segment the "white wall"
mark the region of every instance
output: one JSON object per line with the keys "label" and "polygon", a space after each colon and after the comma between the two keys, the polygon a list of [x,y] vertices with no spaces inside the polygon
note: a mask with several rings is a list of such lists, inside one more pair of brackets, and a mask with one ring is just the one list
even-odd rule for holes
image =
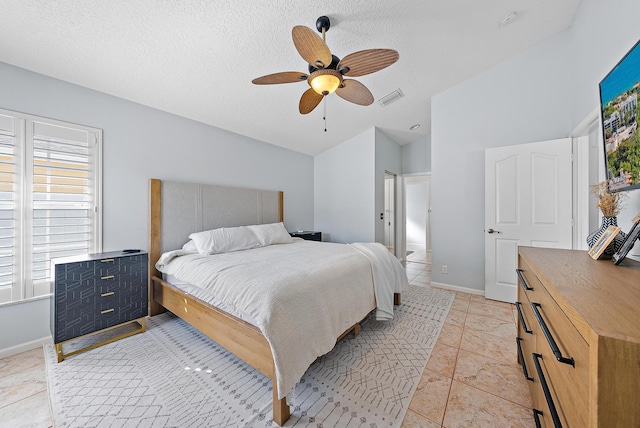
{"label": "white wall", "polygon": [[431,171],[431,135],[429,135],[415,141],[415,142],[402,146],[402,174],[423,173]]}
{"label": "white wall", "polygon": [[360,241],[371,242],[375,240],[375,222],[376,202],[374,190],[375,186],[375,128],[372,128],[314,157],[314,230],[323,232],[323,240],[344,243]]}
{"label": "white wall", "polygon": [[[590,112],[599,107],[598,84],[640,38],[640,26],[629,23],[640,16],[640,2],[636,0],[617,0],[604,2],[595,0],[583,0],[571,30],[572,54],[572,68],[571,72],[572,90],[572,126],[577,126]],[[632,225],[631,219],[640,213],[640,189],[626,193],[630,197],[624,204],[624,208],[618,217],[618,224],[626,233]],[[631,254],[640,255],[640,244],[636,244]],[[604,167],[601,163],[600,168]]]}
{"label": "white wall", "polygon": [[[484,290],[484,189],[483,152],[485,148],[550,139],[568,136],[577,125],[598,106],[598,83],[640,37],[640,29],[626,18],[640,16],[640,3],[636,0],[616,0],[605,2],[597,0],[583,0],[569,29],[513,58],[432,98],[432,213],[433,281],[480,290]],[[618,220],[624,230],[630,227],[629,219],[640,212],[640,191],[630,192],[631,197]],[[448,265],[449,274],[441,274],[439,267],[443,264]],[[464,124],[456,122],[455,117],[464,117]]]}
{"label": "white wall", "polygon": [[[385,221],[380,219],[380,213],[384,213],[385,209],[384,202],[384,190],[385,170],[393,173],[400,177],[402,170],[402,149],[397,143],[389,138],[381,130],[375,129],[375,190],[375,208],[376,223],[375,228],[375,242],[385,243],[384,225]],[[396,231],[398,231],[398,223],[400,220],[399,214],[396,207]]]}
{"label": "white wall", "polygon": [[[484,152],[486,148],[558,138],[569,135],[571,130],[570,111],[570,97],[571,89],[569,67],[570,62],[569,35],[564,32],[536,46],[523,53],[434,97],[432,101],[432,182],[431,205],[433,281],[478,290],[484,290]],[[441,274],[440,265],[448,265],[448,274]]]}
{"label": "white wall", "polygon": [[[311,229],[314,223],[313,212],[313,158],[308,156],[128,101],[0,63],[0,108],[32,114],[95,127],[103,129],[103,165],[104,175],[103,198],[103,247],[105,251],[126,248],[148,248],[148,180],[152,178],[200,182],[285,191],[285,224],[288,229]],[[47,300],[0,307],[0,326],[13,325],[14,329],[0,328],[0,351],[49,336],[48,304]],[[252,118],[247,118],[248,127]]]}
{"label": "white wall", "polygon": [[384,212],[384,179],[386,170],[400,175],[402,158],[402,151],[400,146],[375,127],[364,132],[314,157],[314,210],[315,230],[323,232],[323,240],[345,243],[356,242],[384,242],[384,221],[380,220],[380,213]]}

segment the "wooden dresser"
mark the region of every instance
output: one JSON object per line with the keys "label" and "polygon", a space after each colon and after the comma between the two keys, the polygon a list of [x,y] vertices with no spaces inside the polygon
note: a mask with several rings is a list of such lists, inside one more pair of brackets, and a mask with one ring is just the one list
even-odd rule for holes
{"label": "wooden dresser", "polygon": [[525,247],[519,247],[518,292],[518,359],[529,382],[537,427],[615,427],[640,428],[640,263],[626,258],[618,267],[609,260],[594,260],[584,251]]}

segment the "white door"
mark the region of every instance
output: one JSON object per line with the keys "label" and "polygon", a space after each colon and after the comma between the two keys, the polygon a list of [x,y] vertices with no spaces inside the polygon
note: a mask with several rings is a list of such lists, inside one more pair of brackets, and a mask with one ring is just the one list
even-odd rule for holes
{"label": "white door", "polygon": [[571,138],[487,149],[485,153],[485,298],[514,303],[517,295],[517,249],[518,245],[539,247],[572,248],[572,183]]}

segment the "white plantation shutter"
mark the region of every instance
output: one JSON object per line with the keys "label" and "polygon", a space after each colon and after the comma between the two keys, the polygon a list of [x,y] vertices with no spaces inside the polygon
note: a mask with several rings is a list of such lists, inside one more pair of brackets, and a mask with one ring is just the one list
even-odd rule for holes
{"label": "white plantation shutter", "polygon": [[15,213],[17,180],[15,172],[16,156],[16,131],[13,117],[0,113],[0,303],[11,301],[20,296],[20,285],[15,281],[16,249],[15,241],[16,237],[16,229],[20,226],[16,219]]}
{"label": "white plantation shutter", "polygon": [[[14,115],[14,155],[4,154],[10,147],[8,143],[6,149],[0,135],[0,303],[50,294],[50,258],[61,257],[101,251],[101,225],[99,213],[101,180],[101,131],[92,128],[18,114]],[[2,291],[5,283],[5,272],[7,284],[11,284],[12,294],[9,299]],[[5,263],[4,248],[11,248],[12,259]],[[4,156],[12,161],[4,165]],[[14,173],[4,172],[12,166]]]}

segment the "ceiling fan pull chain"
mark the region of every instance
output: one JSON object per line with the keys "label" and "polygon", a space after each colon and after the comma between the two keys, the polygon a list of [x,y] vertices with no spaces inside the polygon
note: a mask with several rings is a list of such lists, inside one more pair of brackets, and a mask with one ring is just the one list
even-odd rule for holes
{"label": "ceiling fan pull chain", "polygon": [[327,132],[326,121],[326,96],[327,95],[323,96],[324,100],[323,105],[324,110],[323,115],[323,117],[325,125],[324,132]]}

